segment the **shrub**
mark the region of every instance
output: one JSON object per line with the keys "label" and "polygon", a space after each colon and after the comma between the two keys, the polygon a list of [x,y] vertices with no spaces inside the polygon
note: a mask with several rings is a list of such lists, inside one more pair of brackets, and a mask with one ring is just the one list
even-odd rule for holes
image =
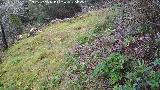
{"label": "shrub", "polygon": [[[96,77],[101,76],[106,77],[106,79],[108,79],[110,84],[112,85],[114,90],[123,90],[121,89],[128,90],[141,89],[145,90],[146,88],[150,88],[154,90],[157,90],[160,86],[159,87],[160,81],[160,73],[156,71],[153,70],[153,67],[149,66],[146,66],[143,60],[132,60],[121,54],[117,53],[112,53],[105,61],[98,65],[96,67],[93,71],[93,75]],[[159,63],[159,59],[155,60],[154,65],[160,64]]]}
{"label": "shrub", "polygon": [[96,76],[100,74],[104,76],[108,76],[106,77],[109,78],[110,83],[113,85],[118,83],[122,78],[121,74],[122,76],[121,70],[124,69],[123,64],[124,64],[126,60],[125,56],[122,55],[118,53],[112,53],[105,61],[98,65],[97,66],[93,72],[93,75]]}

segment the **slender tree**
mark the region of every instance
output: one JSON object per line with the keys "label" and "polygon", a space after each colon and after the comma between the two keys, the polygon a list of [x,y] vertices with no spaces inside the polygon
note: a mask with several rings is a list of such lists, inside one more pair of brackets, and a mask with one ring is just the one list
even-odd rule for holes
{"label": "slender tree", "polygon": [[4,25],[3,27],[2,22],[1,24],[2,36],[2,40],[4,44],[3,46],[5,49],[8,48],[8,44],[7,43],[5,34],[4,29]]}
{"label": "slender tree", "polygon": [[23,15],[25,8],[24,7],[25,3],[29,0],[1,0],[0,3],[0,10],[1,22],[0,26],[1,24],[2,36],[2,40],[4,45],[4,49],[7,49],[8,47],[8,45],[6,37],[6,33],[5,32],[9,30],[9,25],[8,27],[9,23],[9,17],[11,14],[14,15],[12,14],[17,15]]}

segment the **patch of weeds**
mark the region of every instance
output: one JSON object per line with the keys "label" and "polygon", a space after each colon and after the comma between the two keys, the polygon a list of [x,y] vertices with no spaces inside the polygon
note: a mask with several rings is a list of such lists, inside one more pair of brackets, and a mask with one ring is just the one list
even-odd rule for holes
{"label": "patch of weeds", "polygon": [[4,83],[0,82],[0,90],[3,90],[3,84]]}
{"label": "patch of weeds", "polygon": [[16,82],[10,81],[10,83],[8,83],[7,88],[9,90],[16,90]]}
{"label": "patch of weeds", "polygon": [[107,30],[106,28],[107,28],[106,24],[104,22],[103,24],[99,24],[95,26],[96,27],[92,29],[85,33],[86,34],[81,35],[77,38],[77,42],[80,44],[90,43],[95,39],[98,37],[103,36]]}
{"label": "patch of weeds", "polygon": [[13,65],[17,65],[21,60],[21,58],[20,57],[15,57],[11,62]]}
{"label": "patch of weeds", "polygon": [[135,42],[135,41],[134,37],[128,36],[124,38],[124,42],[125,46],[131,44],[129,43]]}
{"label": "patch of weeds", "polygon": [[110,55],[105,61],[98,65],[96,67],[93,71],[93,75],[95,76],[99,76],[102,75],[108,78],[109,78],[110,84],[113,85],[118,83],[122,78],[121,70],[123,69],[123,64],[125,63],[126,59],[124,56],[118,53],[114,53]]}
{"label": "patch of weeds", "polygon": [[79,36],[77,39],[77,42],[80,44],[84,44],[90,41],[90,36],[88,35],[81,35],[83,36]]}
{"label": "patch of weeds", "polygon": [[67,82],[66,87],[67,90],[84,90],[84,89],[86,85],[86,83],[88,79],[86,72],[86,65],[79,62],[79,58],[78,55],[72,55],[68,54],[66,55],[67,57],[67,61],[66,65],[65,65],[67,69],[66,71],[67,71],[69,75],[64,77],[68,78],[66,82]]}
{"label": "patch of weeds", "polygon": [[152,90],[158,90],[160,86],[160,72],[157,72],[153,71],[148,78],[149,84],[150,85]]}
{"label": "patch of weeds", "polygon": [[[156,71],[154,71],[152,66],[146,66],[143,60],[131,60],[124,56],[118,53],[112,53],[105,61],[98,65],[96,67],[93,71],[93,75],[96,77],[101,76],[107,77],[105,78],[108,79],[110,84],[113,86],[113,90],[145,90],[146,88],[150,88],[152,90],[158,90],[160,82],[160,73]],[[159,63],[158,59],[153,63],[157,63],[153,65],[158,65]],[[127,70],[130,68],[132,70]]]}
{"label": "patch of weeds", "polygon": [[93,28],[84,34],[79,36],[77,39],[77,42],[80,44],[90,43],[95,39],[98,37],[99,37],[103,36],[107,34],[108,35],[114,31],[115,29],[112,27],[115,25],[113,25],[116,18],[118,14],[118,12],[116,8],[115,10],[111,10],[106,14],[105,19],[106,20],[99,22],[101,23],[97,23],[94,28]]}
{"label": "patch of weeds", "polygon": [[28,82],[33,82],[37,80],[38,78],[39,77],[35,74],[32,74],[30,75],[26,78],[30,81]]}
{"label": "patch of weeds", "polygon": [[107,27],[105,26],[107,26],[106,23],[102,23],[104,24],[95,25],[97,26],[91,31],[93,35],[98,36],[99,35],[103,35],[103,34],[105,31]]}
{"label": "patch of weeds", "polygon": [[146,66],[144,62],[142,61],[144,60],[140,61],[138,59],[137,65],[133,67],[135,67],[135,70],[127,74],[127,78],[129,79],[128,82],[130,82],[132,86],[136,89],[141,89],[150,88],[152,90],[158,90],[160,82],[160,73],[155,71],[154,71],[152,66]]}
{"label": "patch of weeds", "polygon": [[160,58],[155,58],[157,59],[153,62],[154,66],[160,66]]}
{"label": "patch of weeds", "polygon": [[58,87],[60,85],[61,81],[61,76],[59,75],[53,75],[52,84],[53,87]]}
{"label": "patch of weeds", "polygon": [[49,88],[47,80],[43,81],[42,81],[40,85],[40,90],[49,90],[51,88]]}

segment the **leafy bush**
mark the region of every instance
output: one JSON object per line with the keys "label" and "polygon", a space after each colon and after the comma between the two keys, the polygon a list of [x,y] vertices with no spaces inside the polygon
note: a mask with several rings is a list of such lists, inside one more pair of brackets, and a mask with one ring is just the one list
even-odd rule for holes
{"label": "leafy bush", "polygon": [[123,64],[124,64],[126,60],[125,56],[122,55],[118,53],[112,53],[105,61],[98,65],[97,66],[93,72],[93,75],[96,76],[100,74],[104,76],[108,76],[106,77],[110,79],[109,80],[112,85],[118,83],[118,80],[119,82],[122,78],[121,73],[122,68],[123,70]]}
{"label": "leafy bush", "polygon": [[[110,84],[112,85],[114,90],[126,90],[143,89],[148,88],[148,87],[154,90],[157,90],[160,86],[159,87],[160,81],[160,73],[153,70],[154,69],[150,66],[147,67],[144,62],[143,60],[133,60],[127,59],[127,57],[118,53],[112,53],[105,61],[98,65],[96,67],[93,71],[93,75],[97,77],[98,76],[103,76],[107,78],[105,79],[108,79]],[[154,62],[157,63],[159,63],[158,59]],[[154,64],[156,65],[158,64]]]}

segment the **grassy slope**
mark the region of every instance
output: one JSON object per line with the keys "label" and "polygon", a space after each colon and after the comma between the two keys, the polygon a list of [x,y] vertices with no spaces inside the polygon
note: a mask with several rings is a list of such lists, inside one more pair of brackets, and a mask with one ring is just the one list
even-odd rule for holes
{"label": "grassy slope", "polygon": [[36,90],[48,88],[57,89],[57,87],[62,75],[65,70],[65,64],[66,62],[64,58],[65,58],[65,54],[72,45],[75,44],[76,37],[84,33],[91,28],[92,28],[98,23],[100,23],[104,21],[105,13],[104,11],[95,11],[97,12],[93,12],[82,15],[82,17],[78,17],[75,19],[69,22],[65,22],[56,24],[52,24],[48,26],[44,27],[44,32],[43,32],[38,35],[37,36],[28,38],[20,41],[6,51],[6,56],[4,59],[4,63],[0,64],[0,89],[11,90],[19,89],[20,90],[27,89],[31,89]]}

